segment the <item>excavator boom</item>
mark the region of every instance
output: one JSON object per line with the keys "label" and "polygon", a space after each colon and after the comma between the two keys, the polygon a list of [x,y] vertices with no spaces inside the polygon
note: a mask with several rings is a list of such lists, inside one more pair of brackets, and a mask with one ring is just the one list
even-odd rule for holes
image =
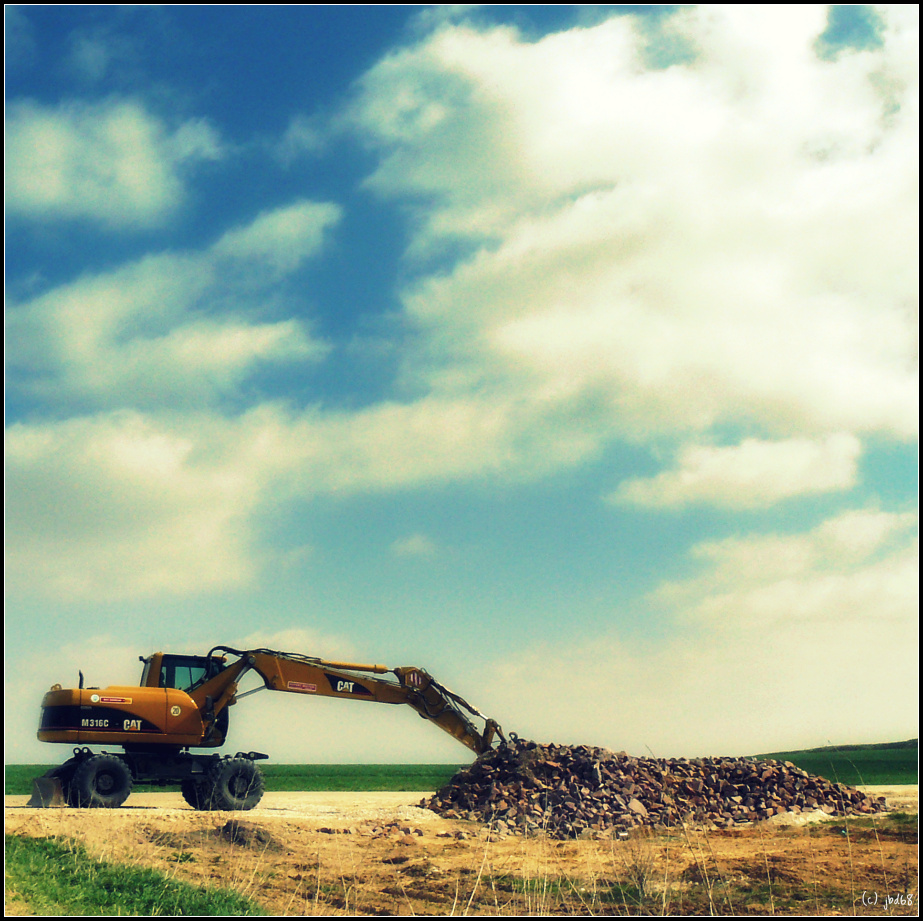
{"label": "excavator boom", "polygon": [[[503,738],[502,731],[496,722],[485,717],[463,699],[440,684],[425,670],[413,666],[390,668],[386,666],[326,661],[318,658],[266,649],[244,651],[222,646],[210,650],[209,657],[219,652],[233,655],[259,674],[267,689],[311,696],[336,697],[392,704],[406,704],[416,710],[421,717],[433,722],[477,754],[490,750],[495,737]],[[481,730],[474,722],[475,717],[485,722]],[[397,680],[383,678],[389,673]]]}

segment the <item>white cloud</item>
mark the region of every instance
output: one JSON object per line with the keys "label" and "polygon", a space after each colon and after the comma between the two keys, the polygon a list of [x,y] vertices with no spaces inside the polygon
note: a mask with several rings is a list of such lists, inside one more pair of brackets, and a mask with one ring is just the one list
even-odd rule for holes
{"label": "white cloud", "polygon": [[[645,40],[627,15],[526,43],[511,29],[442,28],[423,42],[390,55],[364,76],[352,123],[380,152],[380,165],[368,182],[378,193],[419,204],[413,252],[424,258],[404,297],[407,313],[423,335],[423,344],[404,364],[407,383],[439,393],[495,393],[499,401],[517,399],[554,418],[592,406],[598,441],[676,431],[703,432],[721,423],[745,421],[775,436],[827,437],[831,432],[882,432],[909,439],[917,433],[916,324],[917,83],[906,62],[915,55],[911,30],[897,28],[888,10],[882,47],[820,60],[812,46],[825,25],[823,9],[681,9],[666,21],[697,53],[696,59],[665,68],[645,70]],[[427,276],[425,259],[461,237],[472,254]]]}
{"label": "white cloud", "polygon": [[306,259],[319,251],[324,241],[325,233],[341,218],[341,209],[333,204],[301,201],[261,214],[248,226],[229,231],[212,248],[217,256],[230,260],[241,259],[266,263],[277,272],[286,273],[291,272]]}
{"label": "white cloud", "polygon": [[[260,525],[277,502],[332,489],[329,478],[315,485],[310,479],[317,443],[307,429],[292,425],[290,416],[278,406],[263,404],[232,418],[211,411],[143,413],[133,410],[120,410],[58,421],[14,423],[6,432],[6,575],[11,597],[37,597],[57,601],[142,599],[159,595],[176,598],[248,587],[267,566],[293,566],[309,549],[274,552],[260,546]],[[323,430],[314,433],[322,445]]]}
{"label": "white cloud", "polygon": [[77,26],[66,37],[66,51],[57,65],[72,83],[85,86],[99,86],[105,81],[116,84],[137,83],[140,76],[143,80],[142,64],[147,54],[146,41],[110,22],[99,20],[92,25]]}
{"label": "white cloud", "polygon": [[[883,47],[822,62],[810,50],[823,18],[795,8],[739,14],[722,7],[678,11],[668,23],[699,56],[674,67],[645,70],[644,41],[627,16],[524,43],[513,30],[445,26],[418,45],[393,53],[366,75],[349,119],[382,156],[370,183],[377,191],[420,206],[410,267],[417,275],[402,293],[410,335],[398,383],[406,397],[347,412],[293,411],[270,405],[230,420],[215,411],[261,362],[315,361],[326,349],[300,320],[252,318],[249,309],[319,251],[341,212],[333,205],[299,200],[227,232],[207,251],[162,254],[60,286],[8,311],[9,358],[15,387],[76,416],[70,422],[22,423],[10,432],[17,465],[17,584],[120,596],[161,589],[182,593],[246,582],[257,569],[254,522],[272,498],[393,489],[476,477],[532,477],[599,456],[606,443],[624,437],[708,444],[713,426],[743,420],[762,437],[734,448],[688,448],[675,470],[625,488],[637,502],[709,501],[747,508],[808,491],[849,487],[854,481],[859,434],[876,431],[908,439],[916,430],[916,120],[915,33],[887,11]],[[110,102],[97,108],[18,106],[11,113],[13,212],[93,214],[107,221],[151,220],[180,195],[176,158],[218,156],[221,143],[200,120],[171,133],[135,104]],[[461,238],[467,255],[428,274],[426,258]],[[129,139],[151,203],[135,200],[125,138]],[[26,158],[28,132],[48,133],[36,165]],[[131,464],[133,453],[172,472],[145,474]],[[66,553],[56,530],[77,535]]]}
{"label": "white cloud", "polygon": [[[506,729],[545,742],[599,745],[641,756],[673,757],[736,756],[825,745],[896,741],[915,736],[918,721],[916,657],[908,653],[919,641],[915,622],[886,622],[870,627],[847,623],[833,631],[802,626],[774,632],[716,638],[690,635],[648,643],[604,635],[579,644],[562,643],[513,653],[484,676],[484,686],[489,688],[490,712]],[[537,677],[547,672],[549,661],[562,665],[571,679],[565,688]]]}
{"label": "white cloud", "polygon": [[401,557],[433,557],[437,551],[437,547],[433,540],[424,534],[417,533],[400,539],[392,543],[391,551],[394,556]]}
{"label": "white cloud", "polygon": [[175,408],[209,403],[219,396],[233,394],[243,379],[262,362],[317,361],[327,353],[327,345],[311,337],[307,324],[294,319],[258,322],[248,316],[270,288],[275,296],[286,275],[320,251],[326,233],[340,214],[334,206],[299,202],[259,217],[250,225],[230,231],[208,251],[153,255],[97,275],[86,275],[9,309],[7,330],[11,367],[21,373],[15,382],[31,395],[62,405],[149,408],[168,403]]}
{"label": "white cloud", "polygon": [[298,115],[292,118],[282,137],[273,147],[273,153],[283,164],[290,165],[301,156],[314,156],[322,152],[326,147],[328,141],[329,133],[316,119]]}
{"label": "white cloud", "polygon": [[358,492],[401,489],[431,483],[445,483],[492,478],[519,481],[535,478],[586,459],[596,448],[595,439],[582,431],[581,420],[560,419],[552,438],[550,428],[528,407],[495,399],[459,396],[455,398],[425,397],[410,403],[381,402],[361,410],[349,412],[308,412],[280,420],[279,437],[287,446],[286,456],[299,458],[291,463],[295,479],[303,494],[329,493],[347,495]]}
{"label": "white cloud", "polygon": [[[42,423],[15,423],[7,431],[7,578],[12,594],[64,598],[135,598],[161,593],[180,596],[249,585],[269,562],[289,565],[290,554],[259,549],[259,521],[276,503],[319,495],[349,495],[488,476],[520,477],[555,468],[563,461],[552,451],[543,455],[527,440],[517,444],[517,433],[529,427],[486,412],[476,404],[423,401],[410,405],[385,404],[354,413],[295,412],[280,405],[263,404],[237,417],[224,417],[213,411],[142,412],[123,410]],[[418,537],[394,550],[421,553],[433,548]]]}
{"label": "white cloud", "polygon": [[693,503],[705,503],[738,509],[767,507],[793,496],[849,489],[855,485],[861,444],[853,435],[839,434],[821,440],[789,439],[772,442],[746,438],[740,445],[727,447],[687,446],[680,451],[678,468],[665,471],[651,478],[635,478],[624,481],[609,497],[610,501],[657,508],[682,506]]}
{"label": "white cloud", "polygon": [[88,218],[114,228],[157,225],[173,211],[184,198],[184,186],[180,172],[181,162],[190,159],[213,159],[220,156],[221,144],[214,129],[201,120],[190,121],[174,132],[137,102],[114,99],[96,103],[67,102],[51,108],[34,102],[17,102],[10,106],[7,115],[6,148],[6,203],[9,214],[33,219]]}
{"label": "white cloud", "polygon": [[748,629],[769,624],[826,624],[832,628],[854,620],[871,628],[893,618],[907,624],[910,611],[916,609],[917,516],[912,513],[891,513],[868,509],[846,512],[825,521],[809,532],[790,535],[768,534],[701,543],[692,554],[705,562],[705,573],[690,580],[661,585],[656,596],[676,610],[683,621],[727,629]]}
{"label": "white cloud", "polygon": [[5,56],[7,67],[11,71],[33,65],[37,57],[37,45],[34,34],[34,29],[31,22],[24,12],[13,5],[7,5],[4,9]]}
{"label": "white cloud", "polygon": [[259,498],[260,472],[252,470],[244,447],[201,458],[201,439],[130,412],[57,423],[13,425],[7,432],[7,574],[13,594],[75,599],[114,599],[193,594],[247,584],[254,576],[256,557],[247,523]]}
{"label": "white cloud", "polygon": [[216,161],[225,158],[227,148],[215,128],[204,118],[186,120],[173,134],[166,149],[170,156],[177,162],[196,160]]}
{"label": "white cloud", "polygon": [[72,35],[69,42],[70,48],[67,60],[68,70],[79,80],[91,83],[97,83],[104,77],[112,63],[111,38],[95,33],[82,32]]}
{"label": "white cloud", "polygon": [[222,642],[229,646],[243,650],[261,648],[316,657],[331,661],[343,662],[352,660],[359,654],[352,639],[340,634],[326,632],[311,628],[293,627],[284,630],[271,632],[261,631],[252,632],[242,637],[227,637]]}
{"label": "white cloud", "polygon": [[[652,751],[657,756],[739,755],[817,745],[900,740],[914,734],[918,718],[918,557],[915,516],[861,509],[832,518],[807,533],[738,539],[699,547],[700,573],[685,581],[662,586],[649,601],[679,625],[666,636],[652,639],[621,636],[617,629],[593,638],[510,651],[485,680],[490,689],[491,713],[508,729],[546,741],[602,745],[644,756]],[[548,681],[549,662],[565,670],[567,682]]]}

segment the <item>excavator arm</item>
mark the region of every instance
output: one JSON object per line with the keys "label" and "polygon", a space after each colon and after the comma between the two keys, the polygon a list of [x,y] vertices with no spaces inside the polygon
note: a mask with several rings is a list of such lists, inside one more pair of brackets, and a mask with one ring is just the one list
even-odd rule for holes
{"label": "excavator arm", "polygon": [[[216,724],[222,710],[236,701],[239,682],[249,670],[256,671],[267,689],[311,696],[334,697],[410,706],[422,717],[434,723],[477,754],[488,751],[496,738],[504,739],[501,728],[494,720],[487,718],[462,698],[439,683],[425,670],[412,666],[391,668],[387,666],[328,661],[319,658],[267,649],[241,650],[219,645],[209,652],[208,657],[236,656],[238,660],[224,667],[220,673],[191,694],[203,713],[206,724]],[[480,729],[474,720],[484,721]]]}

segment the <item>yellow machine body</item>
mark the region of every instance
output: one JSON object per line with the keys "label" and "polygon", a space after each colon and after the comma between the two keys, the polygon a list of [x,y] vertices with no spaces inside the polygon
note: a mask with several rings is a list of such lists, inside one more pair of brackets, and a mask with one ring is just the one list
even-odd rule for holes
{"label": "yellow machine body", "polygon": [[42,703],[42,718],[37,737],[42,741],[89,745],[93,744],[136,745],[165,744],[184,747],[202,745],[204,725],[198,706],[188,694],[180,689],[136,686],[111,686],[106,688],[51,690],[45,694]]}

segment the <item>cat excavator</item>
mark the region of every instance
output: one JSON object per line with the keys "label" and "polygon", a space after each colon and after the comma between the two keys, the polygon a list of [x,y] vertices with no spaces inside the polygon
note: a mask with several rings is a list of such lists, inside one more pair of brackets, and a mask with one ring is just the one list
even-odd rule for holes
{"label": "cat excavator", "polygon": [[[302,695],[408,705],[480,756],[505,738],[500,727],[420,668],[337,662],[299,654],[265,649],[240,650],[216,645],[204,656],[157,653],[139,659],[144,664],[139,686],[85,687],[82,671],[77,690],[54,685],[43,697],[38,738],[46,742],[75,744],[72,758],[34,781],[30,806],[119,807],[127,800],[134,783],[180,786],[185,801],[197,810],[249,810],[258,804],[264,791],[264,778],[256,763],[270,756],[259,752],[237,752],[234,756],[199,751],[224,745],[229,730],[229,708],[244,697],[265,689]],[[262,680],[262,685],[238,694],[240,681],[252,671]],[[120,746],[123,751],[94,753],[88,745]]]}

